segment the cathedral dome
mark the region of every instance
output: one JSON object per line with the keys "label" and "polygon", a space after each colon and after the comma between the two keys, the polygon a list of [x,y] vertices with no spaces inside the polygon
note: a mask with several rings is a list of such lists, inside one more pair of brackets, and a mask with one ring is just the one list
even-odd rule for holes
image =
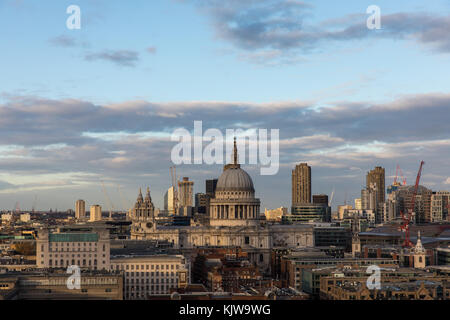
{"label": "cathedral dome", "polygon": [[255,191],[251,177],[244,170],[239,167],[231,167],[226,169],[219,178],[217,184],[216,191],[242,191],[253,192]]}

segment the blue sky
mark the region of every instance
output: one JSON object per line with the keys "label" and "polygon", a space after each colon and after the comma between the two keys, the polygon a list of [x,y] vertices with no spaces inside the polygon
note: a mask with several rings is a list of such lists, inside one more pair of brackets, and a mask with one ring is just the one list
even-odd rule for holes
{"label": "blue sky", "polygon": [[[168,186],[168,160],[163,150],[170,149],[170,143],[158,141],[158,134],[180,126],[193,128],[192,119],[202,120],[210,127],[230,128],[240,125],[232,115],[242,102],[250,106],[244,117],[249,125],[280,128],[281,139],[318,139],[325,144],[320,148],[299,146],[284,150],[283,171],[275,177],[254,177],[264,207],[290,206],[289,167],[302,159],[316,164],[314,192],[330,193],[332,188],[341,184],[344,191],[336,194],[337,201],[358,196],[365,172],[376,165],[384,165],[391,175],[399,161],[412,180],[420,160],[429,158],[430,167],[423,177],[433,189],[445,189],[449,167],[439,161],[446,153],[449,138],[447,104],[450,68],[450,1],[365,1],[205,0],[156,0],[150,1],[90,0],[78,1],[0,0],[0,35],[3,45],[0,55],[0,112],[4,112],[0,125],[3,137],[0,141],[0,208],[12,208],[19,199],[25,208],[29,207],[34,194],[39,194],[39,207],[70,208],[79,196],[94,202],[104,202],[98,180],[106,180],[112,194],[120,183],[129,202],[133,200],[139,186],[151,185],[155,191],[153,197],[158,206],[162,206],[162,194]],[[131,117],[123,124],[109,118],[112,105],[139,118],[143,110],[183,110],[191,116],[167,123],[165,118],[149,117],[143,125]],[[203,180],[220,174],[220,167],[187,168],[182,172],[199,181],[198,192],[203,191]],[[117,132],[141,135],[153,131],[154,139],[135,146],[125,137],[106,142],[101,135]],[[382,30],[366,30],[366,7],[378,4],[382,14]],[[81,6],[81,30],[68,30],[66,8],[73,4]],[[294,105],[288,110],[276,114],[277,124],[260,111],[265,104]],[[81,158],[72,163],[63,159],[73,159],[84,150],[92,150],[104,165]],[[301,116],[306,105],[311,121],[289,122],[291,117]],[[196,104],[210,104],[211,110],[207,115],[194,108]],[[152,148],[159,143],[158,158],[151,152],[140,154],[140,148]],[[89,116],[89,106],[106,109],[101,114]],[[354,160],[341,158],[340,153],[356,152]],[[113,145],[126,140],[128,150]],[[278,186],[279,193],[269,190],[267,183]],[[62,127],[47,124],[67,121],[71,121]],[[328,165],[332,159],[339,163],[339,168]],[[36,118],[36,127],[26,124]],[[434,150],[424,150],[432,141]],[[224,113],[227,107],[230,114],[228,119]],[[85,136],[92,131],[98,136]],[[52,166],[40,166],[41,161]],[[385,147],[374,147],[379,142]]]}

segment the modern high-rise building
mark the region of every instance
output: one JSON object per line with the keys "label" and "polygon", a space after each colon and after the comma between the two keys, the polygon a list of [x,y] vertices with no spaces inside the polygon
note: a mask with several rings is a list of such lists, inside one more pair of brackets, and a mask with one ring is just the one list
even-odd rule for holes
{"label": "modern high-rise building", "polygon": [[205,193],[211,197],[209,198],[214,198],[215,193],[218,180],[219,179],[209,179],[211,180],[206,180],[206,191]]}
{"label": "modern high-rise building", "polygon": [[179,195],[180,207],[193,207],[193,187],[194,183],[193,181],[189,181],[189,177],[184,177],[183,180],[178,182],[178,189]]}
{"label": "modern high-rise building", "polygon": [[377,198],[376,200],[377,204],[381,203],[385,201],[385,169],[381,167],[377,166],[372,170],[367,173],[366,178],[366,186],[368,190],[372,186],[370,185],[375,185],[377,189]]}
{"label": "modern high-rise building", "polygon": [[174,188],[172,185],[166,192],[164,196],[164,210],[169,214],[174,214]]}
{"label": "modern high-rise building", "polygon": [[78,221],[78,219],[83,219],[86,217],[85,202],[84,200],[77,200],[76,202],[75,217]]}
{"label": "modern high-rise building", "polygon": [[378,193],[379,188],[375,185],[377,184],[371,184],[366,188],[361,190],[361,208],[364,210],[372,210],[376,211],[378,206],[378,198],[379,200]]}
{"label": "modern high-rise building", "polygon": [[306,164],[308,163],[302,163],[298,165],[292,171],[292,206],[295,206],[299,204],[306,204],[311,203],[311,167]]}
{"label": "modern high-rise building", "polygon": [[[421,223],[432,222],[432,198],[433,192],[429,189],[425,187],[420,185],[418,188],[414,203],[413,214],[412,220],[417,223]],[[393,192],[393,196],[396,198],[398,207],[398,213],[402,212],[406,215],[411,209],[412,201],[412,197],[414,193],[415,186],[399,186],[397,190]]]}
{"label": "modern high-rise building", "polygon": [[449,216],[450,200],[450,192],[448,191],[440,191],[438,192],[433,192],[431,199],[431,222],[438,222],[442,221],[447,220]]}
{"label": "modern high-rise building", "polygon": [[102,207],[99,205],[94,205],[90,207],[90,222],[101,221],[102,219]]}

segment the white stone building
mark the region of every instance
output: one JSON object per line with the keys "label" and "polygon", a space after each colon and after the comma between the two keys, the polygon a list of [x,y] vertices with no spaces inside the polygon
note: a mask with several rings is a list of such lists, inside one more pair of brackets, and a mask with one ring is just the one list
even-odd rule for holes
{"label": "white stone building", "polygon": [[76,265],[81,268],[97,270],[110,269],[110,246],[109,231],[105,229],[101,229],[91,228],[90,230],[65,228],[63,227],[55,231],[50,231],[47,229],[42,229],[38,231],[38,237],[36,241],[36,264],[38,268],[66,268],[71,265]]}
{"label": "white stone building", "polygon": [[111,258],[111,270],[123,271],[124,275],[124,299],[128,300],[145,299],[148,295],[169,294],[171,289],[182,288],[190,283],[190,263],[181,255],[153,255],[149,256],[119,256]]}

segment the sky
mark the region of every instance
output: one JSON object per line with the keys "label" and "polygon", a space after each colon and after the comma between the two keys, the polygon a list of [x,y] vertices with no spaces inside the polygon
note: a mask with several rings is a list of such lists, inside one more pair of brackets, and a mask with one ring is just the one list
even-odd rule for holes
{"label": "sky", "polygon": [[[163,207],[163,194],[170,185],[171,150],[176,143],[169,138],[177,127],[193,131],[194,121],[202,120],[204,129],[280,129],[280,169],[276,175],[263,176],[256,165],[242,165],[252,177],[263,208],[291,207],[291,171],[298,162],[306,162],[312,166],[312,194],[335,192],[333,206],[358,198],[365,183],[365,173],[376,166],[386,167],[386,186],[393,182],[397,163],[402,168],[408,182],[413,183],[421,160],[425,162],[422,184],[433,190],[450,190],[450,18],[450,0],[409,1],[353,0],[334,1],[262,0],[136,0],[129,2],[118,0],[0,0],[0,172],[0,209],[13,209],[18,201],[22,209],[73,209],[77,199],[109,208],[108,196],[116,209],[131,208],[140,189],[149,186],[156,207]],[[205,192],[204,180],[220,176],[222,165],[178,165],[177,173],[194,181],[194,192]],[[376,4],[381,10],[381,29],[368,30],[366,8]],[[69,30],[66,25],[69,5],[78,5],[81,11],[81,29]],[[107,195],[102,191],[103,181]]]}

